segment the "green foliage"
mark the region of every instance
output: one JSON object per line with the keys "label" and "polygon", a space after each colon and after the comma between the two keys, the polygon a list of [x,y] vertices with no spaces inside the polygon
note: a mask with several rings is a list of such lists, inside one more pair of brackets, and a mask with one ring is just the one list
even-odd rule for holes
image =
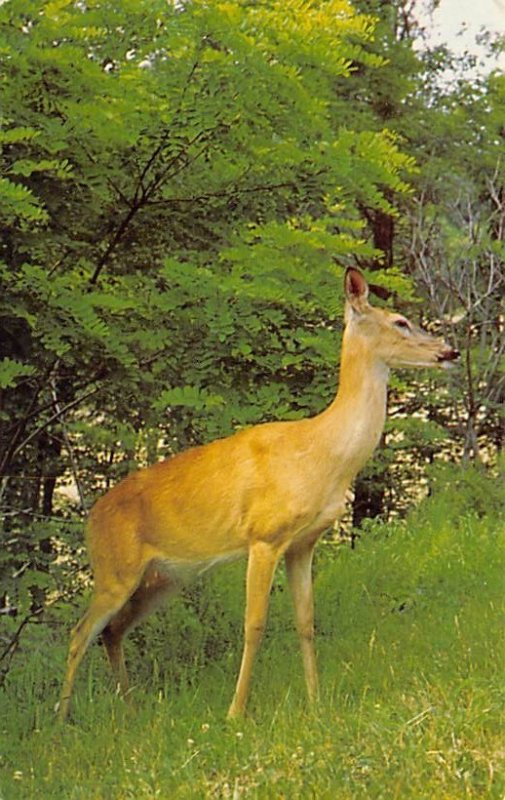
{"label": "green foliage", "polygon": [[[350,59],[358,54],[373,68],[381,65],[357,45],[371,36],[371,20],[355,15],[346,3],[332,2],[320,10],[291,10],[288,19],[275,3],[264,9],[234,4],[192,4],[183,12],[166,4],[94,5],[40,3],[5,3],[1,10],[4,36],[3,148],[6,234],[5,323],[14,339],[23,319],[24,349],[38,371],[53,370],[66,385],[73,370],[86,385],[99,379],[122,387],[106,393],[133,395],[150,385],[146,402],[164,386],[190,385],[179,365],[190,359],[195,343],[188,328],[196,324],[204,341],[218,329],[224,358],[234,358],[224,341],[237,328],[233,305],[243,297],[260,304],[250,315],[262,314],[265,327],[279,313],[276,306],[297,307],[298,325],[311,325],[307,310],[319,316],[340,311],[338,282],[331,283],[331,260],[369,254],[357,225],[356,204],[366,198],[369,205],[385,205],[384,187],[403,191],[402,176],[409,164],[389,134],[338,130],[331,81],[349,74]],[[256,352],[249,328],[238,336],[233,352]],[[219,296],[212,325],[205,318],[205,309]],[[104,392],[98,392],[92,403],[103,409]],[[247,278],[229,270],[238,263]],[[119,409],[108,408],[108,416],[122,417]],[[199,313],[187,314],[187,299]],[[166,255],[177,274],[163,266]],[[207,367],[201,379],[215,380]]]}
{"label": "green foliage", "polygon": [[4,389],[10,386],[13,386],[19,378],[33,374],[36,369],[31,365],[24,365],[12,359],[4,358],[0,362],[0,389]]}
{"label": "green foliage", "polygon": [[503,501],[503,486],[505,462],[502,456],[498,461],[495,471],[491,472],[480,465],[472,467],[468,465],[461,466],[439,463],[430,469],[430,482],[432,489],[431,507],[435,509],[439,505],[453,516],[470,514],[481,518],[491,514],[498,520],[502,519],[504,510]]}

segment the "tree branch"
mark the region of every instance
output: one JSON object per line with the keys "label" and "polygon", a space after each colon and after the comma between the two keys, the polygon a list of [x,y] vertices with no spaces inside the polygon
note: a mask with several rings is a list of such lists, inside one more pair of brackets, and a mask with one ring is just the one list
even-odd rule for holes
{"label": "tree branch", "polygon": [[230,189],[225,189],[213,192],[204,193],[187,197],[174,197],[150,202],[150,206],[159,206],[175,204],[195,203],[217,198],[230,198],[238,195],[265,192],[270,192],[285,188],[290,189],[296,188],[296,183],[292,181],[287,182],[282,182],[275,184],[261,184],[251,187],[234,187]]}
{"label": "tree branch", "polygon": [[88,392],[71,401],[54,413],[43,423],[38,427],[16,447],[11,456],[14,457],[31,441],[53,422],[58,419],[69,410],[79,404],[98,391],[98,387],[95,387]]}

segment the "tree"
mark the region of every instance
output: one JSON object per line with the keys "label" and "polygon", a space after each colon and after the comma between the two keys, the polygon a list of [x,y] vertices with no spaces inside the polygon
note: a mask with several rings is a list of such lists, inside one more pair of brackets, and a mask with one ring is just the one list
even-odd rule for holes
{"label": "tree", "polygon": [[[503,245],[505,230],[504,166],[503,162],[504,122],[503,108],[505,81],[502,75],[493,74],[472,84],[462,82],[453,90],[440,94],[432,111],[433,126],[431,134],[430,157],[419,181],[419,191],[410,206],[410,268],[449,336],[457,340],[463,352],[463,368],[455,377],[451,405],[453,415],[458,421],[458,433],[464,459],[488,459],[504,445],[501,412],[504,396],[503,357],[505,346],[502,323],[504,272]],[[445,135],[437,137],[436,132],[442,130]]]}

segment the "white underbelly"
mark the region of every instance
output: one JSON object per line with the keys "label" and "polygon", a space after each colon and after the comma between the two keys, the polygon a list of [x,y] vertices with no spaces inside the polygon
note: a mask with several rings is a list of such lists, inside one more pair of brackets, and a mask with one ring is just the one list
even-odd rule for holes
{"label": "white underbelly", "polygon": [[231,562],[243,557],[247,554],[247,549],[241,547],[241,549],[219,554],[205,559],[192,560],[190,559],[156,559],[154,567],[157,571],[167,573],[173,580],[183,582],[199,576],[216,566],[223,563]]}

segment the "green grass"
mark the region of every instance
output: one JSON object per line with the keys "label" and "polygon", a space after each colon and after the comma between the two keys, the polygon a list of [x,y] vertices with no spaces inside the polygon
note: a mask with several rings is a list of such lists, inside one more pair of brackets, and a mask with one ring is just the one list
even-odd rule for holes
{"label": "green grass", "polygon": [[225,714],[233,690],[240,654],[243,566],[229,565],[139,631],[127,649],[134,687],[132,708],[114,695],[101,649],[93,646],[80,671],[70,724],[57,726],[53,714],[66,651],[63,630],[38,626],[26,634],[1,698],[0,799],[43,798],[74,800],[143,800],[149,798],[340,798],[444,800],[505,797],[505,617],[504,613],[505,565],[504,530],[492,501],[454,503],[454,487],[426,502],[404,525],[370,526],[355,550],[321,543],[316,564],[316,597],[321,699],[316,709],[307,708],[297,641],[292,631],[289,599],[282,574],[273,593],[269,628],[255,672],[249,714],[242,722],[226,723]]}

